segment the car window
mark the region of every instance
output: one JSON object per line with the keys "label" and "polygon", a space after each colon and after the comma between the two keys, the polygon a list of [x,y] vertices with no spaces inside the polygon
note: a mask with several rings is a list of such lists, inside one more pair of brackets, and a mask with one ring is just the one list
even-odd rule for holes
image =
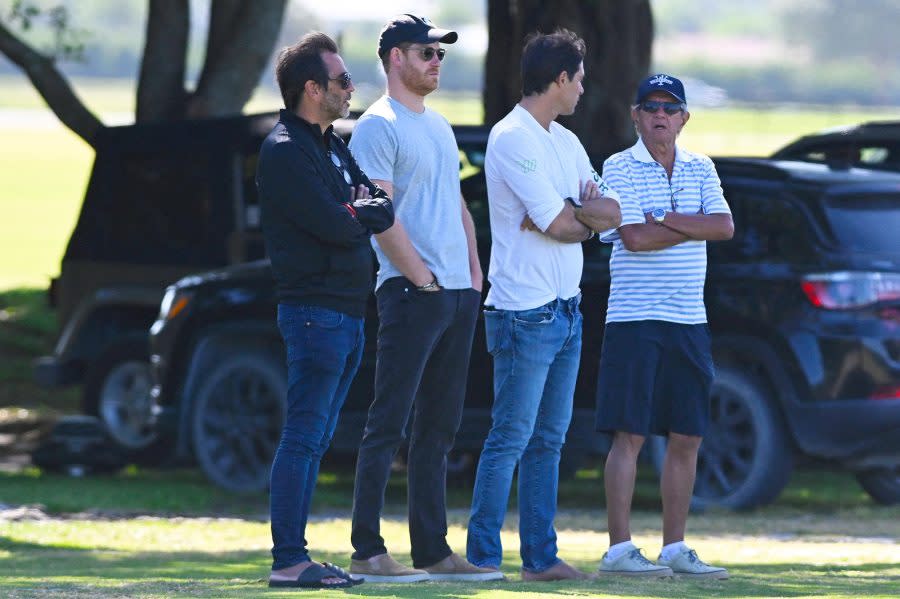
{"label": "car window", "polygon": [[460,181],[461,191],[466,201],[476,227],[476,233],[479,240],[479,245],[485,245],[489,243],[490,235],[490,228],[488,210],[486,181],[483,170],[484,164],[484,146],[480,144],[464,145],[459,147],[460,165]]}
{"label": "car window", "polygon": [[803,262],[814,258],[816,235],[810,217],[799,203],[767,188],[732,187],[725,187],[725,195],[732,211],[735,228],[734,237],[729,241],[708,243],[709,260],[717,262],[767,260],[777,262]]}
{"label": "car window", "polygon": [[198,151],[194,148],[182,148],[182,151],[162,152],[132,152],[111,160],[103,167],[109,171],[103,176],[96,176],[85,210],[90,222],[79,223],[78,238],[93,239],[92,244],[101,246],[106,256],[113,256],[119,261],[140,264],[184,264],[202,266],[223,264],[226,256],[225,237],[228,226],[228,215],[218,207],[217,195],[225,193],[217,174],[213,170],[209,152]]}
{"label": "car window", "polygon": [[808,146],[801,150],[780,155],[779,158],[799,160],[818,163],[839,164],[888,170],[900,170],[900,142],[857,142],[849,140],[838,142],[824,142],[820,145]]}
{"label": "car window", "polygon": [[832,229],[842,248],[866,252],[885,252],[896,253],[900,252],[900,194],[879,194],[872,193],[836,196],[829,198],[825,205],[825,214]]}

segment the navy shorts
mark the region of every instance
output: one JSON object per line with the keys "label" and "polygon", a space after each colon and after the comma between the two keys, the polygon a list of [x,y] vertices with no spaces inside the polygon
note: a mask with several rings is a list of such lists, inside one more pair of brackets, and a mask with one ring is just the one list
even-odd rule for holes
{"label": "navy shorts", "polygon": [[598,375],[596,425],[598,431],[609,433],[620,431],[641,435],[667,435],[671,432],[703,437],[709,423],[710,390],[714,375],[709,328],[707,324],[689,325],[656,320],[608,323],[605,330]]}

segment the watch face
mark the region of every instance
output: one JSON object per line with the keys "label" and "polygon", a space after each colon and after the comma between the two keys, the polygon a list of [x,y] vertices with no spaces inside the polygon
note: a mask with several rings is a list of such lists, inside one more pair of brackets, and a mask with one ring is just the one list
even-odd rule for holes
{"label": "watch face", "polygon": [[665,210],[660,208],[655,208],[651,213],[651,215],[655,220],[660,221],[664,219],[665,215]]}

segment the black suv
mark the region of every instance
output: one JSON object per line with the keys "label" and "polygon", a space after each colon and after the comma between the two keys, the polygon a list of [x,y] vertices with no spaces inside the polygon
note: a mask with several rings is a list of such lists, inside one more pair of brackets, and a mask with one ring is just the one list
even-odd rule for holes
{"label": "black suv", "polygon": [[[96,141],[96,156],[78,220],[61,263],[61,274],[50,284],[50,304],[56,308],[61,330],[53,354],[37,359],[33,375],[45,386],[83,385],[83,412],[98,416],[115,442],[138,455],[153,457],[149,394],[151,381],[146,335],[158,311],[166,285],[190,273],[254,260],[264,257],[254,176],[260,144],[277,120],[276,112],[235,117],[103,128]],[[348,134],[353,122],[340,120],[335,127]]]}
{"label": "black suv", "polygon": [[827,164],[835,168],[861,167],[885,170],[900,171],[900,121],[874,121],[854,125],[833,128],[801,137],[773,153],[772,158],[783,160],[797,160]]}
{"label": "black suv", "polygon": [[[885,504],[900,500],[900,239],[900,175],[866,170],[832,170],[828,166],[760,159],[723,159],[716,162],[737,227],[732,241],[709,244],[709,272],[706,296],[718,372],[713,391],[713,425],[702,447],[695,496],[696,504],[747,508],[774,500],[787,483],[795,456],[826,460],[852,469],[870,495]],[[267,261],[188,277],[169,287],[150,335],[159,433],[170,440],[179,457],[194,457],[213,481],[232,490],[264,489],[283,417],[286,382],[283,349],[275,324],[275,292]],[[608,449],[608,439],[592,430],[596,376],[609,286],[608,244],[585,242],[583,359],[575,396],[575,412],[564,451],[564,469],[573,469],[583,455]],[[491,363],[479,324],[473,352],[464,420],[455,446],[461,465],[474,461],[489,427],[492,396]],[[372,301],[367,320],[367,345],[362,365],[345,404],[332,451],[355,453],[373,388],[377,318]],[[462,186],[476,222],[482,261],[490,256],[483,164],[486,129],[456,129],[463,157]],[[665,441],[660,438],[649,444],[651,459],[660,461]]]}

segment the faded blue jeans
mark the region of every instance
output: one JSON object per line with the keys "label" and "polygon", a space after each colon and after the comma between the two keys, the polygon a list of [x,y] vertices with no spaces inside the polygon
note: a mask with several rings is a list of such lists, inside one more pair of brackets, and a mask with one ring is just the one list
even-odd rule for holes
{"label": "faded blue jeans", "polygon": [[272,467],[270,493],[271,530],[273,541],[273,570],[283,569],[310,560],[306,547],[305,530],[321,459],[328,447],[335,430],[339,413],[360,363],[364,344],[363,319],[322,307],[306,305],[278,304],[278,325],[285,343],[288,371],[287,414],[279,445],[276,451]]}
{"label": "faded blue jeans", "polygon": [[513,474],[518,462],[518,490],[520,553],[524,570],[542,572],[558,563],[556,537],[553,521],[556,513],[560,453],[570,422],[581,349],[582,318],[578,307],[580,295],[565,300],[558,299],[538,308],[520,311],[488,310],[484,312],[487,346],[494,359],[494,401],[492,409],[492,425],[479,460],[468,528],[467,557],[471,563],[484,567],[499,568],[502,558],[500,533],[506,512]]}

